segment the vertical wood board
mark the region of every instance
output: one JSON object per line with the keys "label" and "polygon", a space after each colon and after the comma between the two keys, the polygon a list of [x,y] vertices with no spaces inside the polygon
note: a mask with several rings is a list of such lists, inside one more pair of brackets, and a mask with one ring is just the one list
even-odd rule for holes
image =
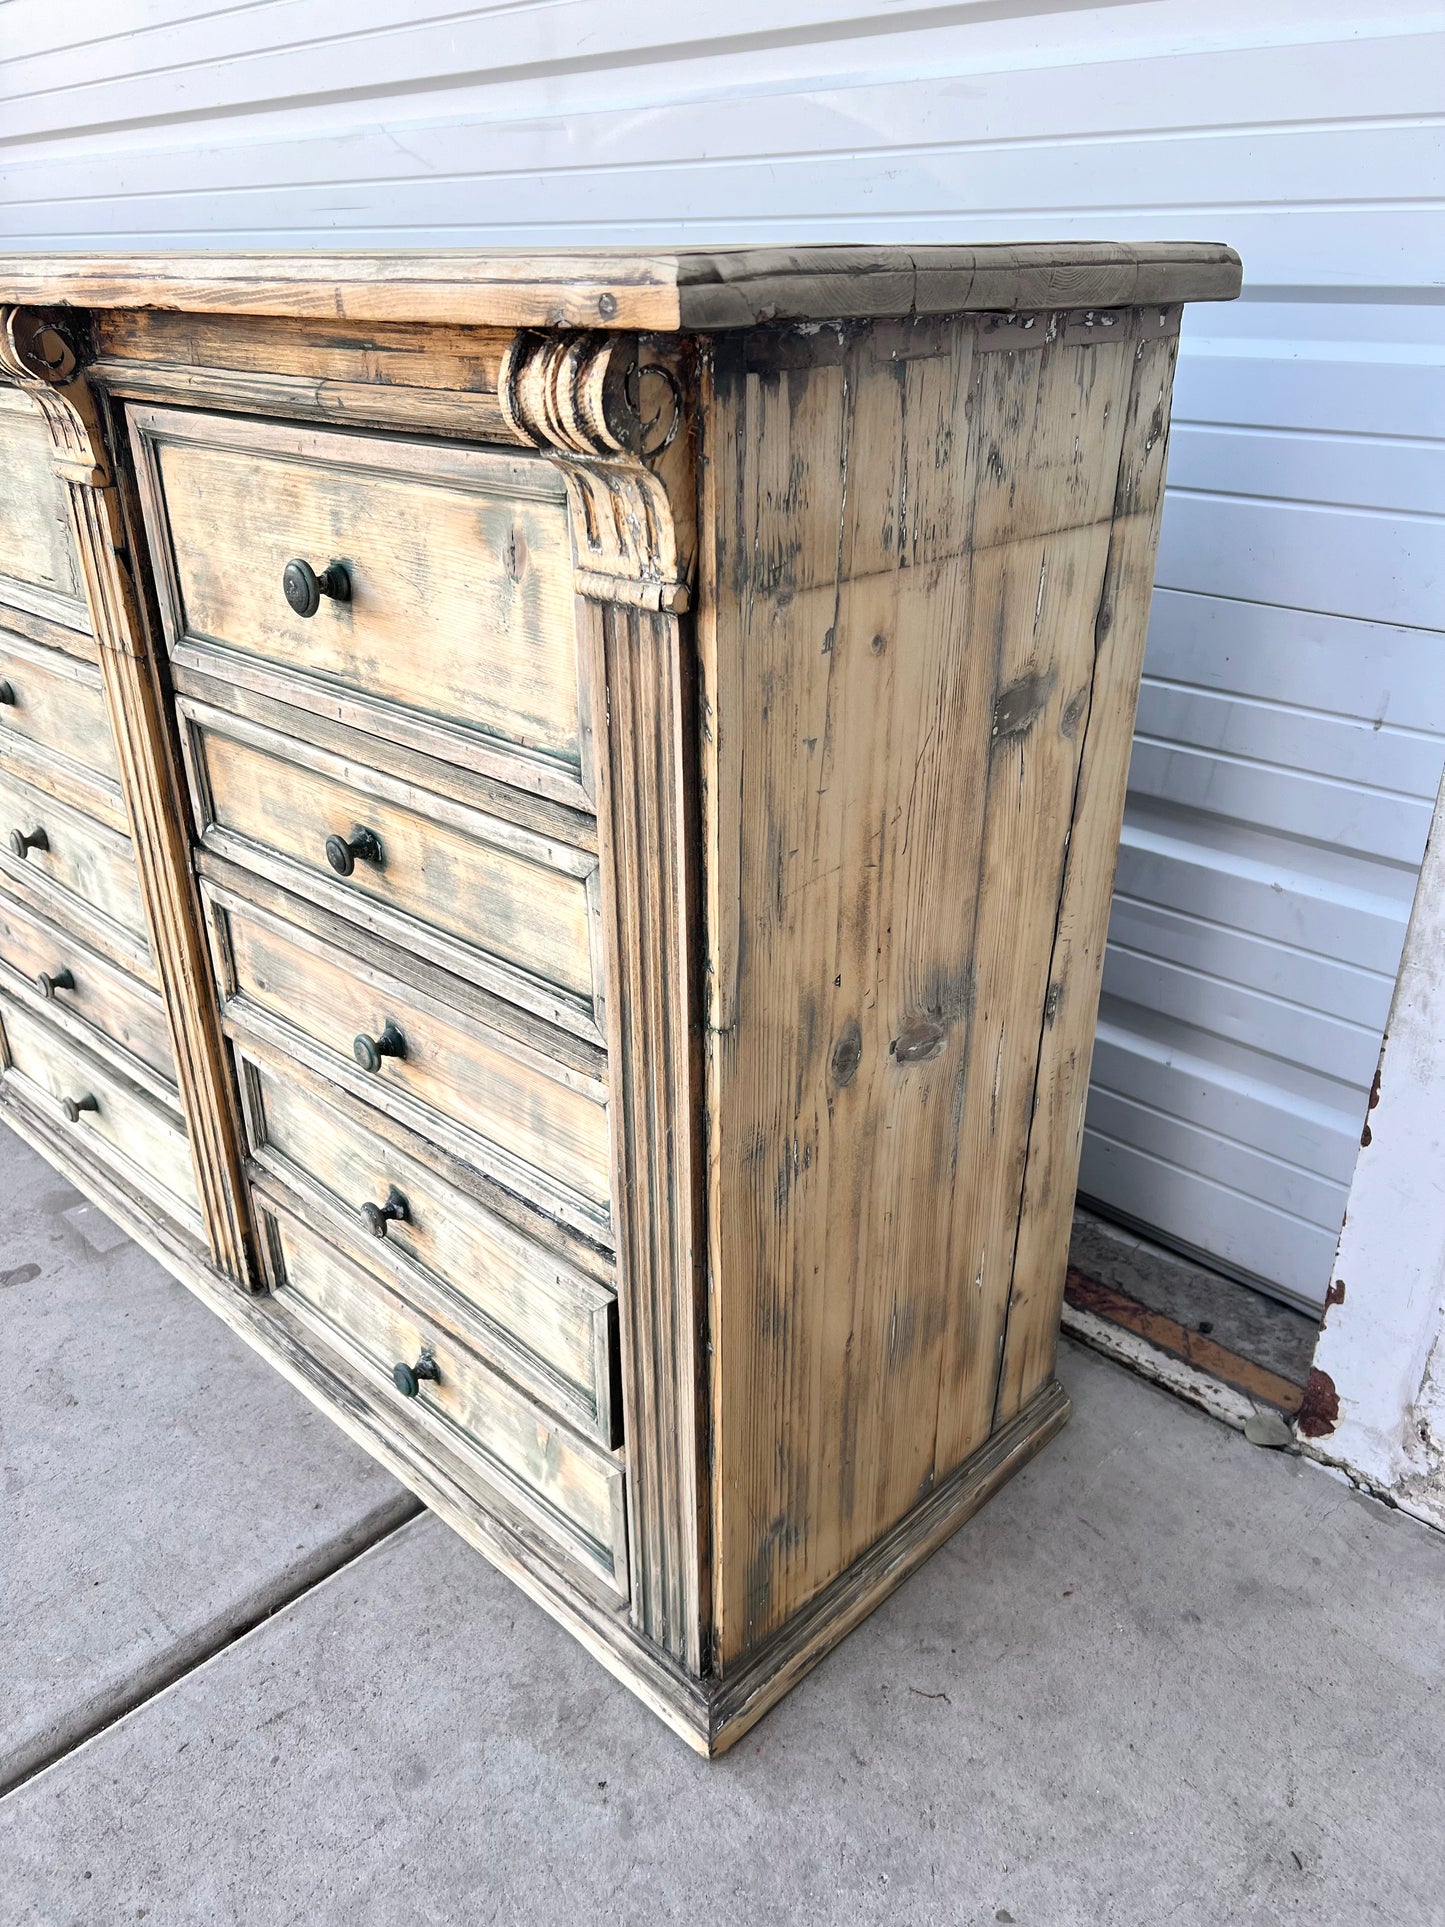
{"label": "vertical wood board", "polygon": [[715,432],[707,452],[715,586],[702,614],[709,977],[710,1260],[714,1363],[715,1635],[723,1666],[778,1628],[990,1434],[1057,912],[1088,702],[1134,348],[1127,323],[1106,337],[1063,315],[1024,323],[881,327],[853,337],[781,335],[718,353]]}

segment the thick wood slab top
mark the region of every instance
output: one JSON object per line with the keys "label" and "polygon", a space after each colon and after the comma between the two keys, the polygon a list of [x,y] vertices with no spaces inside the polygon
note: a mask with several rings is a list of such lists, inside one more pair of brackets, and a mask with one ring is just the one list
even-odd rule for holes
{"label": "thick wood slab top", "polygon": [[252,314],[361,322],[411,321],[498,327],[566,326],[655,331],[729,329],[771,320],[825,321],[986,310],[1015,311],[1233,299],[1242,281],[1239,257],[1224,244],[1067,242],[977,246],[744,248],[703,250],[352,252],[11,255],[0,264],[0,300],[9,303]]}

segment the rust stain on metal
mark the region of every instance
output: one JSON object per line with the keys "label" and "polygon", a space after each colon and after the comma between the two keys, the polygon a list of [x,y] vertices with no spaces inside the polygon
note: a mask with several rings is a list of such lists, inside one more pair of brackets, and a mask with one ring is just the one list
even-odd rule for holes
{"label": "rust stain on metal", "polygon": [[1296,1429],[1299,1434],[1312,1439],[1328,1436],[1336,1429],[1339,1417],[1339,1398],[1332,1377],[1316,1368],[1312,1368],[1307,1381],[1303,1399],[1296,1418]]}
{"label": "rust stain on metal", "polygon": [[1335,1279],[1328,1288],[1320,1321],[1320,1330],[1325,1330],[1329,1311],[1333,1306],[1344,1302],[1346,1289],[1344,1279]]}

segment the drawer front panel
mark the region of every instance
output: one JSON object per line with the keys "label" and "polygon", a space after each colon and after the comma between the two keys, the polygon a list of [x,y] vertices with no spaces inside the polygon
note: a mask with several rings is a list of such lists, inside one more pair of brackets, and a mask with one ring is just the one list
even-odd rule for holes
{"label": "drawer front panel", "polygon": [[[572,551],[562,484],[540,459],[160,409],[135,408],[131,417],[149,497],[152,545],[162,560],[162,588],[171,644],[214,644],[291,672],[312,685],[312,698],[348,691],[517,750],[577,779],[583,758]],[[309,618],[294,613],[283,592],[283,574],[293,557],[308,562],[318,575],[340,561],[349,575],[350,599],[325,598]]]}
{"label": "drawer front panel", "polygon": [[114,743],[99,674],[92,666],[65,655],[26,643],[0,631],[0,748],[9,735],[19,736],[72,759],[114,783],[120,782]]}
{"label": "drawer front panel", "polygon": [[0,386],[0,601],[76,628],[89,628],[83,589],[74,548],[65,486],[55,474],[50,434],[36,407],[23,392]]}
{"label": "drawer front panel", "polygon": [[[183,703],[193,781],[208,845],[398,942],[569,1028],[600,1040],[600,998],[594,979],[592,896],[597,863],[589,854],[441,798],[430,797],[310,746],[279,738],[203,705]],[[327,859],[328,839],[350,840],[359,827],[372,839],[342,877]]]}
{"label": "drawer front panel", "polygon": [[[147,947],[147,929],[130,839],[9,775],[0,771],[0,864],[16,869],[20,864],[55,887],[56,891],[88,905]],[[44,847],[31,843],[23,860],[11,852],[11,834],[31,839],[38,830],[44,834]]]}
{"label": "drawer front panel", "polygon": [[[240,995],[324,1048],[334,1071],[369,1101],[391,1108],[394,1115],[595,1235],[609,1223],[608,1124],[604,1090],[515,1041],[468,1024],[411,988],[351,962],[306,933],[282,928],[228,899],[219,969]],[[405,1054],[380,1054],[373,1073],[359,1067],[356,1039],[383,1040],[389,1024],[400,1032]]]}
{"label": "drawer front panel", "polygon": [[[243,1055],[250,1147],[265,1167],[294,1183],[297,1176],[310,1182],[361,1231],[373,1233],[378,1259],[400,1256],[440,1283],[432,1308],[455,1305],[465,1337],[468,1314],[473,1314],[481,1349],[576,1425],[608,1444],[614,1443],[615,1303],[612,1292],[575,1271],[548,1249],[518,1234],[427,1167],[364,1129],[255,1055]],[[363,1204],[380,1205],[399,1192],[405,1212],[370,1224],[362,1213]]]}
{"label": "drawer front panel", "polygon": [[[619,1594],[627,1590],[623,1474],[619,1461],[569,1432],[429,1319],[416,1312],[355,1261],[286,1215],[266,1219],[273,1288],[279,1302],[341,1341],[375,1377],[378,1395],[392,1401],[398,1422],[433,1428],[477,1470],[480,1478],[537,1521],[563,1548]],[[435,1362],[437,1378],[418,1377],[415,1397],[403,1397],[392,1376],[396,1365],[415,1366],[425,1355]]]}
{"label": "drawer front panel", "polygon": [[33,985],[43,976],[51,980],[50,992],[56,1004],[86,1022],[174,1085],[175,1073],[167,1025],[159,995],[97,955],[76,936],[53,925],[13,899],[0,895],[0,960]]}
{"label": "drawer front panel", "polygon": [[[201,1234],[200,1205],[187,1137],[180,1120],[91,1054],[9,998],[0,998],[6,1057],[5,1079],[33,1105],[71,1131],[76,1141],[188,1227],[199,1238]],[[73,1120],[65,1115],[65,1101],[77,1104],[91,1100]]]}

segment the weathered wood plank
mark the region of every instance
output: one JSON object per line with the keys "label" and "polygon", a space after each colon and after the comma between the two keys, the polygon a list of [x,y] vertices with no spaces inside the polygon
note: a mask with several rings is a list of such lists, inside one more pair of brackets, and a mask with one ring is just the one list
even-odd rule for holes
{"label": "weathered wood plank", "polygon": [[0,893],[0,961],[32,987],[43,977],[50,979],[49,995],[56,1009],[93,1028],[166,1082],[174,1103],[175,1068],[163,1006],[157,991],[112,964],[78,935],[38,915],[17,898]]}
{"label": "weathered wood plank", "polygon": [[736,361],[719,348],[711,491],[716,603],[701,610],[711,986],[709,1085],[717,1635],[723,1667],[767,1637],[983,1443],[991,1428],[1058,897],[1071,818],[1132,357],[1128,327],[1095,332],[1063,314],[1016,325],[956,323],[818,353],[768,351],[760,335]]}
{"label": "weathered wood plank", "polygon": [[[210,642],[287,669],[298,700],[335,709],[332,692],[359,697],[350,714],[354,722],[386,703],[490,744],[517,781],[529,757],[540,785],[551,770],[563,801],[575,801],[582,776],[580,696],[573,610],[573,562],[562,491],[550,470],[534,458],[137,406],[130,414],[169,645]],[[283,573],[293,557],[308,562],[319,576],[337,561],[346,569],[348,597],[325,597],[311,617],[297,615],[283,593]]]}
{"label": "weathered wood plank", "polygon": [[1095,659],[1089,708],[1080,725],[1081,758],[1070,838],[1051,953],[1032,1122],[994,1423],[1007,1423],[1053,1369],[1060,1307],[1056,1281],[1067,1259],[1107,927],[1147,625],[1167,458],[1170,396],[1177,349],[1177,313],[1141,312],[1137,332],[1105,577],[1099,597],[1094,636]]}
{"label": "weathered wood plank", "polygon": [[[330,943],[208,886],[207,895],[221,914],[212,918],[219,977],[241,1008],[226,1014],[244,1022],[247,1006],[272,1015],[293,1034],[321,1046],[335,1078],[432,1136],[468,1146],[467,1154],[519,1191],[605,1239],[610,1211],[610,1149],[605,1085],[465,1015],[447,1001],[445,979],[429,990],[349,957],[333,938]],[[357,1037],[381,1040],[391,1025],[402,1034],[399,1054],[379,1053],[374,1073],[361,1068],[353,1051]]]}
{"label": "weathered wood plank", "polygon": [[330,322],[425,322],[445,325],[666,331],[750,326],[764,319],[844,319],[996,309],[1037,310],[1061,305],[1126,306],[1135,302],[1234,298],[1241,284],[1238,257],[1221,244],[1068,242],[919,248],[841,247],[643,251],[342,252],[142,254],[101,259],[39,254],[9,256],[0,290],[9,301],[289,317]]}
{"label": "weathered wood plank", "polygon": [[309,1092],[284,1060],[255,1050],[239,1054],[251,1145],[258,1164],[305,1195],[322,1195],[354,1230],[365,1204],[382,1205],[396,1189],[405,1201],[405,1213],[386,1223],[373,1255],[394,1268],[406,1290],[554,1408],[608,1445],[615,1443],[613,1400],[615,1293],[573,1269],[545,1246],[519,1234],[431,1170]]}
{"label": "weathered wood plank", "polygon": [[[268,1270],[278,1300],[307,1320],[319,1322],[376,1377],[395,1406],[393,1424],[443,1430],[462,1465],[474,1462],[486,1484],[499,1487],[568,1552],[619,1595],[627,1593],[627,1576],[622,1465],[618,1459],[573,1434],[542,1411],[468,1349],[385,1286],[337,1236],[323,1241],[274,1196],[266,1197]],[[435,1361],[436,1379],[419,1379],[417,1395],[403,1404],[391,1378],[395,1364],[414,1365],[425,1352]]]}
{"label": "weathered wood plank", "polygon": [[187,1137],[180,1118],[106,1063],[11,998],[0,1003],[0,1044],[5,1058],[4,1077],[17,1081],[24,1097],[86,1139],[96,1156],[117,1167],[160,1208],[170,1213],[198,1238],[202,1235],[200,1204]]}
{"label": "weathered wood plank", "polygon": [[[591,887],[598,865],[594,856],[422,791],[378,769],[340,759],[295,737],[255,728],[228,713],[182,699],[179,707],[198,823],[205,846],[252,867],[390,940],[598,1042],[604,996],[592,955]],[[352,840],[360,829],[373,839],[341,877],[326,853],[332,839]]]}
{"label": "weathered wood plank", "polygon": [[95,668],[67,654],[40,647],[0,628],[0,749],[17,737],[61,753],[102,777],[108,785],[118,786],[119,776],[116,754],[100,677]]}

